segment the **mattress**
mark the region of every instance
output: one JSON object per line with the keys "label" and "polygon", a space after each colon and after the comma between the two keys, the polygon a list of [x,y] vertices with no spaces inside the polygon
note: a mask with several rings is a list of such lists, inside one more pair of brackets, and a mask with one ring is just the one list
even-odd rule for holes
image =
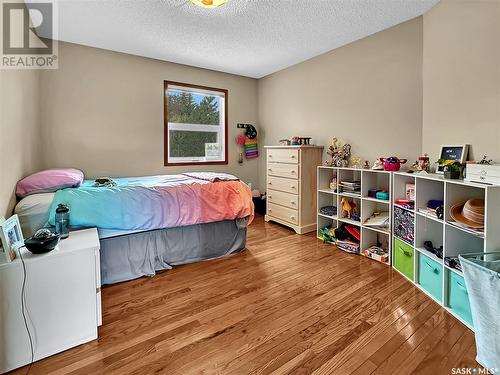
{"label": "mattress", "polygon": [[[15,207],[15,214],[18,215],[22,231],[25,238],[31,237],[37,230],[46,226],[49,219],[49,212],[55,193],[41,193],[30,195],[22,199]],[[142,232],[143,230],[125,230],[103,229],[98,229],[99,238],[101,239]],[[74,229],[78,229],[80,227],[74,227]]]}

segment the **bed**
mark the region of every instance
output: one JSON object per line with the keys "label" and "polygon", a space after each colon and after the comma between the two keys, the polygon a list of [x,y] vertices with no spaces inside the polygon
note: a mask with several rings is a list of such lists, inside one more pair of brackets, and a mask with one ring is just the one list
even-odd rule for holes
{"label": "bed", "polygon": [[226,174],[200,172],[194,173],[113,179],[117,186],[94,187],[94,180],[85,180],[78,188],[65,188],[52,193],[43,193],[28,195],[17,204],[15,211],[18,215],[25,238],[44,226],[54,226],[54,210],[60,202],[69,205],[72,228],[97,227],[101,245],[101,276],[103,285],[134,279],[143,276],[153,276],[157,271],[170,269],[174,266],[233,254],[245,248],[247,226],[252,222],[254,213],[251,192],[248,186],[233,176]]}

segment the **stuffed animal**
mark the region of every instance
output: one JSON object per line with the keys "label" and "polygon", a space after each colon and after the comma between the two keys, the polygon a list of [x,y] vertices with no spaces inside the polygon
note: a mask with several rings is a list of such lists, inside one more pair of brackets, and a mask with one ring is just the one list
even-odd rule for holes
{"label": "stuffed animal", "polygon": [[356,206],[354,202],[350,202],[347,198],[343,197],[341,198],[342,216],[342,217],[346,218],[351,219],[353,212]]}
{"label": "stuffed animal", "polygon": [[327,153],[331,158],[330,166],[339,167],[347,167],[349,163],[348,159],[349,159],[351,152],[351,148],[350,144],[345,144],[341,146],[337,138],[333,138],[332,143],[329,147]]}
{"label": "stuffed animal", "polygon": [[99,177],[101,178],[96,178],[95,182],[93,186],[94,187],[113,187],[117,185],[115,181],[114,181],[109,177]]}
{"label": "stuffed animal", "polygon": [[370,168],[373,170],[384,170],[383,164],[381,160],[380,159],[376,159],[372,167]]}
{"label": "stuffed animal", "polygon": [[352,168],[361,169],[362,167],[362,165],[361,158],[356,156],[352,156],[354,157],[351,157],[351,161],[350,165]]}

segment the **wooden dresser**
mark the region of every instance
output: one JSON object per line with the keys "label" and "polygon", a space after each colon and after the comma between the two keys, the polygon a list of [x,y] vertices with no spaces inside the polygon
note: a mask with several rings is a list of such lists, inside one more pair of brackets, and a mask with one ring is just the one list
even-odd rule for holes
{"label": "wooden dresser", "polygon": [[266,166],[267,176],[267,213],[265,217],[265,221],[274,221],[292,228],[299,234],[303,234],[316,230],[316,167],[322,163],[323,146],[265,146],[267,154],[267,162]]}

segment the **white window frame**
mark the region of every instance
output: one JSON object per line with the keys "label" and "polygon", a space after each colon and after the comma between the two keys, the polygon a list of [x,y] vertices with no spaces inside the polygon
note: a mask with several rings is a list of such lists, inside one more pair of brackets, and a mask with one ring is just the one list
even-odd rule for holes
{"label": "white window frame", "polygon": [[[226,118],[226,102],[227,98],[225,90],[218,91],[200,87],[188,87],[165,82],[165,89],[164,94],[166,98],[171,90],[188,92],[192,94],[201,94],[213,96],[220,98],[219,103],[219,125],[193,124],[168,122],[166,132],[170,132],[171,130],[204,132],[217,133],[217,142],[220,146],[220,158],[216,159],[203,157],[174,157],[170,155],[171,148],[170,143],[171,139],[169,134],[167,138],[165,165],[178,164],[190,164],[194,163],[207,164],[213,163],[222,164],[227,164],[226,155],[226,126],[225,122]],[[168,116],[167,111],[164,116]]]}

